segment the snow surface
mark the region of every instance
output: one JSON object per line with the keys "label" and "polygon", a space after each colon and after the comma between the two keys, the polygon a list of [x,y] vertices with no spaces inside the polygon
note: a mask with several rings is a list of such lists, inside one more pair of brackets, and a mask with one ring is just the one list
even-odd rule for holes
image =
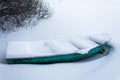
{"label": "snow surface", "polygon": [[101,34],[101,37],[100,34],[99,34],[95,36],[94,35],[82,38],[78,37],[72,38],[68,40],[64,39],[53,39],[34,41],[12,41],[7,43],[6,54],[5,52],[6,56],[5,58],[7,59],[8,58],[16,58],[37,57],[49,56],[65,54],[76,53],[84,54],[88,53],[91,49],[93,49],[98,46],[102,45],[109,42],[110,39],[109,36],[105,35],[106,34]]}
{"label": "snow surface", "polygon": [[[120,42],[119,44],[120,38],[119,39],[120,30],[119,32],[120,24],[120,0],[62,0],[54,2],[57,3],[54,7],[54,15],[50,19],[42,21],[35,27],[31,29],[26,30],[24,29],[17,31],[19,32],[15,32],[8,34],[0,34],[0,63],[0,80],[120,80],[120,69],[119,71],[120,65]],[[67,38],[75,36],[84,36],[92,34],[96,34],[97,33],[107,33],[111,35],[112,37],[111,44],[114,48],[108,56],[104,57],[91,61],[86,61],[70,63],[64,63],[45,65],[33,65],[31,64],[27,65],[23,64],[17,65],[9,65],[4,63],[6,44],[9,41],[35,41],[48,39],[63,38]]]}

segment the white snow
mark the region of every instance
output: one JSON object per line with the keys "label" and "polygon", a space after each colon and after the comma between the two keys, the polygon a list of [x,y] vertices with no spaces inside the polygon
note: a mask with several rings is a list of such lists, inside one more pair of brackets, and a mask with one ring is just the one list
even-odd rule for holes
{"label": "white snow", "polygon": [[[6,51],[5,55],[6,53],[6,59],[9,58],[23,58],[38,57],[48,56],[55,55],[68,54],[72,53],[76,53],[85,54],[92,49],[100,45],[101,44],[95,43],[100,41],[101,43],[102,41],[101,45],[109,41],[109,36],[104,37],[102,34],[103,37],[95,36],[93,34],[92,39],[91,41],[89,38],[79,38],[79,37],[68,40],[62,39],[54,39],[48,40],[32,41],[14,41],[8,42]],[[96,39],[93,39],[94,38]]]}
{"label": "white snow", "polygon": [[[119,36],[120,32],[120,0],[62,0],[59,4],[59,2],[55,5],[54,12],[55,10],[53,17],[47,20],[42,21],[35,27],[31,29],[25,30],[24,29],[17,32],[15,32],[8,34],[0,34],[0,62],[0,80],[120,80],[120,51],[120,40]],[[106,33],[111,34],[112,38],[110,42],[114,48],[112,52],[107,56],[91,61],[86,61],[71,63],[49,64],[51,65],[27,65],[23,64],[19,65],[12,65],[4,64],[3,62],[5,58],[6,43],[9,41],[36,41],[48,39],[64,38],[68,38],[81,35],[82,36],[86,36],[91,34],[95,34],[98,33]]]}

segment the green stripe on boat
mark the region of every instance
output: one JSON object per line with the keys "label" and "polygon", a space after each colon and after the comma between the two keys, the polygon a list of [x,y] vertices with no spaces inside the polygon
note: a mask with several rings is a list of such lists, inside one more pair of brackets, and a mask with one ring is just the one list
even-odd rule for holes
{"label": "green stripe on boat", "polygon": [[7,63],[10,64],[46,64],[57,63],[70,62],[79,61],[83,59],[91,57],[97,54],[107,47],[108,46],[107,43],[105,43],[101,45],[90,50],[89,51],[89,52],[85,54],[75,53],[68,54],[58,55],[52,56],[38,57],[34,57],[32,58],[33,57],[23,58],[7,58]]}

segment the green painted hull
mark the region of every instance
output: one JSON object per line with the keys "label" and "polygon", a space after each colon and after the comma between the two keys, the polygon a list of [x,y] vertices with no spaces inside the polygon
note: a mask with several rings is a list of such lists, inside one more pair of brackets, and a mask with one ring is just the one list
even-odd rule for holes
{"label": "green painted hull", "polygon": [[41,57],[37,57],[23,58],[11,58],[7,59],[7,63],[10,64],[47,64],[56,63],[71,62],[79,61],[83,59],[91,57],[97,54],[107,47],[108,46],[107,43],[105,43],[95,48],[91,49],[88,53],[84,54],[74,53],[61,55],[49,56]]}

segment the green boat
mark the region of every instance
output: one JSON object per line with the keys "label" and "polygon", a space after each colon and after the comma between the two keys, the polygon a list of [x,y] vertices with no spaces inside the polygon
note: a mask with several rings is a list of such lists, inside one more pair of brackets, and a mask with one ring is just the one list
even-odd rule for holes
{"label": "green boat", "polygon": [[83,38],[77,37],[67,40],[61,39],[54,40],[56,39],[49,40],[33,41],[19,41],[9,42],[7,45],[6,58],[6,62],[9,64],[46,64],[57,63],[74,62],[83,60],[89,58],[93,57],[99,54],[104,53],[104,51],[108,50],[109,52],[110,48],[110,47],[108,43],[111,38],[109,35],[105,34],[93,36],[88,36],[87,38]]}

